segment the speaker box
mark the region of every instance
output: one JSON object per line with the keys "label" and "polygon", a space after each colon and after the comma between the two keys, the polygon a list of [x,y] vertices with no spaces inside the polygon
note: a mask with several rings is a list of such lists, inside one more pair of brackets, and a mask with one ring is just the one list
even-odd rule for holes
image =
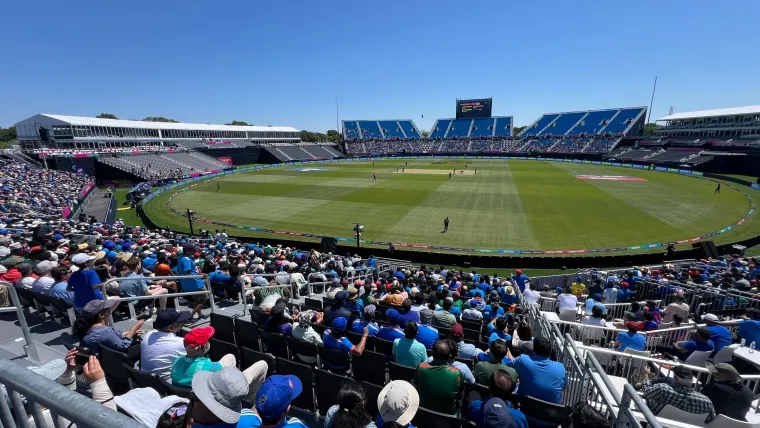
{"label": "speaker box", "polygon": [[701,250],[702,256],[707,259],[712,258],[718,258],[720,255],[713,241],[700,241],[700,242],[693,244],[693,248]]}
{"label": "speaker box", "polygon": [[337,241],[335,238],[329,237],[322,237],[320,248],[320,252],[325,253],[336,252],[337,246]]}

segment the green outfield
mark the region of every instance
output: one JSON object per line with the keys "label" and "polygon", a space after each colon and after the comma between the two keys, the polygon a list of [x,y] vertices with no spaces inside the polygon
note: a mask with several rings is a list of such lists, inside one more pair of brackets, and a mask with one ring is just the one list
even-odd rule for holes
{"label": "green outfield", "polygon": [[[170,203],[177,210],[194,209],[197,217],[231,224],[329,236],[352,237],[352,222],[365,224],[364,239],[402,243],[484,249],[563,250],[624,247],[693,238],[737,223],[751,208],[746,195],[723,184],[722,194],[713,194],[716,183],[709,180],[675,174],[584,164],[531,161],[477,160],[467,161],[448,159],[416,159],[405,161],[352,162],[288,166],[232,175],[203,182],[175,196]],[[178,230],[188,230],[187,219],[167,211],[168,193],[152,200],[145,210],[156,224]],[[742,226],[712,238],[717,242],[727,242],[760,233],[760,223],[753,213]],[[230,234],[265,238],[277,235],[227,228]],[[642,181],[621,181],[610,176],[629,176]],[[219,229],[223,227],[196,223],[196,228]],[[450,218],[449,230],[443,233],[443,219]],[[578,175],[593,175],[595,179],[579,179]],[[755,199],[756,191],[744,188]]]}

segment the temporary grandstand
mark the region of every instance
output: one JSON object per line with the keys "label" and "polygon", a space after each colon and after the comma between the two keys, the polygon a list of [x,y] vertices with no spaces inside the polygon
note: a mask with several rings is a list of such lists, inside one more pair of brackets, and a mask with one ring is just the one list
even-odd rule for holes
{"label": "temporary grandstand", "polygon": [[504,138],[513,137],[513,119],[510,115],[504,117],[472,118],[462,118],[438,119],[435,123],[430,133],[430,139],[497,137]]}
{"label": "temporary grandstand", "polygon": [[19,142],[22,149],[31,150],[47,147],[65,149],[89,149],[133,146],[137,143],[159,144],[201,144],[205,146],[214,146],[218,145],[234,147],[238,144],[245,145],[245,142],[263,143],[268,142],[278,142],[293,143],[300,142],[299,131],[293,127],[217,125],[205,124],[157,122],[132,120],[110,119],[49,114],[38,114],[15,124]]}
{"label": "temporary grandstand", "polygon": [[664,125],[655,129],[654,136],[681,140],[688,139],[693,140],[697,139],[702,140],[710,139],[725,140],[729,139],[740,140],[760,140],[760,105],[751,106],[677,113],[671,114],[656,120]]}
{"label": "temporary grandstand", "polygon": [[417,127],[412,120],[346,120],[342,121],[343,136],[344,140],[374,140],[397,139],[420,139],[421,135]]}

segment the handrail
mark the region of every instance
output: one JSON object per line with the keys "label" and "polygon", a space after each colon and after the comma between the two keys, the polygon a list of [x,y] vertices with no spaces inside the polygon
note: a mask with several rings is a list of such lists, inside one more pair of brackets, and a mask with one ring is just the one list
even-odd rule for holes
{"label": "handrail", "polygon": [[16,289],[12,284],[4,281],[0,281],[0,286],[5,286],[8,290],[9,295],[13,306],[10,307],[0,308],[0,312],[9,312],[15,310],[17,315],[24,339],[26,343],[24,347],[25,353],[27,357],[35,361],[39,361],[39,357],[36,346],[32,340],[27,322],[24,315],[22,307],[20,303]]}
{"label": "handrail", "polygon": [[[636,417],[630,409],[630,402],[633,401],[636,408],[638,408],[651,428],[663,428],[656,416],[651,411],[635,390],[631,384],[625,384],[623,395],[620,402],[619,411],[624,413],[632,419]],[[622,428],[628,426],[627,422],[618,416],[615,424],[615,428]]]}
{"label": "handrail", "polygon": [[643,361],[660,364],[665,364],[673,366],[683,366],[693,371],[704,373],[712,373],[704,367],[695,366],[689,365],[676,361],[659,359],[620,352],[609,348],[595,347],[582,345],[577,348],[587,351],[596,352],[619,356],[619,357],[632,358]]}
{"label": "handrail", "polygon": [[20,395],[24,396],[29,404],[36,427],[41,428],[49,428],[43,416],[41,406],[49,408],[55,427],[63,427],[67,425],[61,419],[66,418],[80,428],[146,428],[141,424],[133,419],[105,407],[97,402],[27,369],[7,359],[0,357],[0,382],[7,388],[11,406],[4,398],[0,398],[0,418],[3,426],[9,428],[24,427],[28,426],[28,417]]}
{"label": "handrail", "polygon": [[119,297],[118,301],[127,303],[142,300],[153,300],[170,297],[181,297],[206,294],[209,295],[211,312],[214,313],[216,308],[214,298],[213,291],[210,286],[207,278],[202,275],[187,275],[183,276],[177,275],[171,276],[138,277],[128,278],[121,277],[117,278],[110,278],[101,284],[101,293],[104,301],[108,299],[106,289],[109,284],[116,283],[123,281],[143,281],[166,280],[199,279],[204,279],[205,285],[205,290],[156,295],[151,295],[131,297]]}

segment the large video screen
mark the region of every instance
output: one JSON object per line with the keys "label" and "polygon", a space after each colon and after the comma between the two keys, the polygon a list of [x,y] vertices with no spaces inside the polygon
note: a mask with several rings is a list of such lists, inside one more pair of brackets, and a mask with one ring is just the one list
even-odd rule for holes
{"label": "large video screen", "polygon": [[485,99],[457,100],[456,113],[456,118],[472,118],[491,117],[492,111],[492,98]]}

